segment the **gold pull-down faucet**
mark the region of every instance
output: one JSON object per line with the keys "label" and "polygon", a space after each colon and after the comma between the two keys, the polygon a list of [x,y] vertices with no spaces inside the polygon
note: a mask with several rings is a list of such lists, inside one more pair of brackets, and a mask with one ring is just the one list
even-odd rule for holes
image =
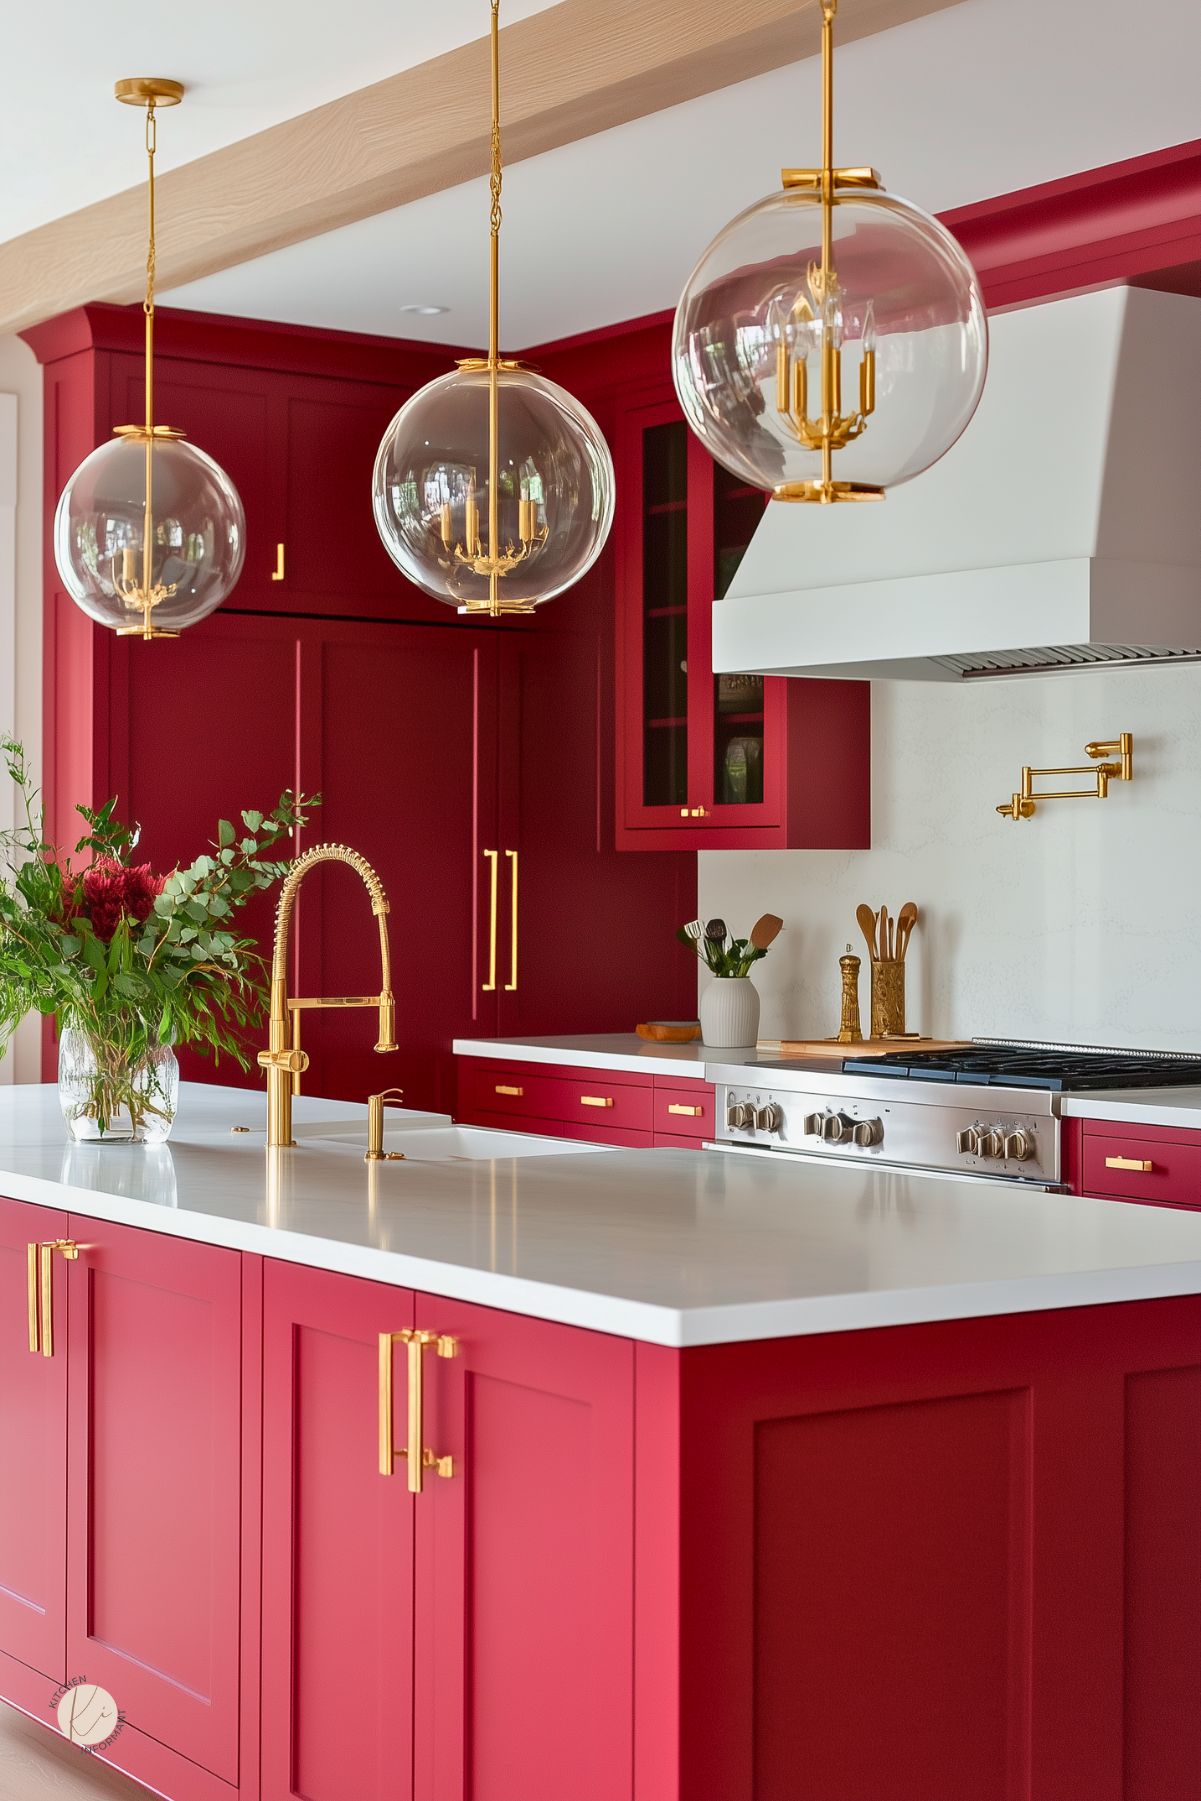
{"label": "gold pull-down faucet", "polygon": [[[395,1005],[392,991],[390,949],[386,922],[389,906],[381,881],[368,860],[345,845],[319,844],[294,861],[283,881],[277,906],[270,992],[269,1047],[258,1055],[258,1064],[267,1072],[268,1146],[292,1146],[292,1098],[300,1092],[300,1078],[309,1065],[308,1054],[300,1047],[299,1012],[309,1008],[339,1009],[377,1007],[380,1025],[375,1050],[380,1053],[395,1051]],[[317,864],[331,861],[346,864],[358,874],[366,888],[379,930],[381,961],[381,985],[379,995],[309,998],[288,996],[287,973],[291,923],[298,889],[305,875]]]}

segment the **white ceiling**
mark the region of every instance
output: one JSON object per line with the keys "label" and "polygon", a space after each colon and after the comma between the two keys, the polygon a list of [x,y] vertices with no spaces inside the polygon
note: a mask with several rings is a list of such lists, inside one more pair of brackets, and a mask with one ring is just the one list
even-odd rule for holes
{"label": "white ceiling", "polygon": [[[2,7],[5,93],[0,115],[0,241],[140,182],[143,172],[142,132],[138,117],[111,97],[115,79],[149,73],[182,80],[188,90],[182,105],[161,116],[158,167],[163,171],[487,34],[487,0],[339,0],[335,9],[323,0],[139,0],[8,0]],[[508,23],[543,10],[555,0],[502,0],[502,19]]]}
{"label": "white ceiling", "polygon": [[[838,55],[836,150],[843,161],[880,167],[890,188],[936,211],[1201,135],[1195,71],[1201,66],[1201,4],[1185,0],[964,0],[957,6],[844,48]],[[0,198],[0,236],[132,181],[128,116],[107,98],[109,76],[151,69],[197,83],[195,93],[162,124],[165,167],[478,35],[486,18],[485,0],[443,0],[437,9],[380,0],[341,0],[335,37],[324,0],[294,0],[284,51],[274,1],[215,0],[175,22],[176,7],[108,0],[103,70],[82,28],[85,0],[60,0],[43,25],[33,17],[9,28],[9,68],[55,67],[54,113],[44,121],[25,81],[0,116],[9,179]],[[818,70],[813,59],[515,165],[506,172],[502,341],[511,350],[671,306],[701,248],[727,219],[775,185],[780,165],[814,160],[818,150]],[[480,180],[170,291],[165,301],[213,311],[461,344],[481,343],[486,331],[486,192]],[[71,121],[42,171],[29,142],[57,118]],[[541,0],[503,0],[506,20],[541,10]],[[448,306],[445,315],[426,319],[399,311],[405,302]]]}
{"label": "white ceiling", "polygon": [[[936,211],[1201,135],[1196,73],[1201,64],[1201,5],[1191,0],[965,0],[963,4],[847,46],[838,53],[836,147],[843,161],[878,166],[890,188]],[[820,99],[815,58],[517,164],[506,173],[502,343],[515,349],[672,306],[700,250],[728,218],[775,186],[781,165],[817,159]],[[483,181],[459,187],[177,289],[165,298],[188,307],[461,344],[477,344],[486,335],[486,195]],[[398,311],[414,301],[446,304],[447,314],[427,320]]]}

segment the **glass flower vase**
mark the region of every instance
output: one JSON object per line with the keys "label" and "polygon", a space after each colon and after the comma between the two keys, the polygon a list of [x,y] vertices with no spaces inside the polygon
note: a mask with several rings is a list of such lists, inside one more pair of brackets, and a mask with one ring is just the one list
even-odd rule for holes
{"label": "glass flower vase", "polygon": [[72,1140],[81,1143],[161,1144],[170,1135],[178,1105],[179,1069],[172,1046],[147,1040],[146,1033],[119,1033],[108,1039],[67,1022],[60,1034],[58,1090],[61,1110]]}

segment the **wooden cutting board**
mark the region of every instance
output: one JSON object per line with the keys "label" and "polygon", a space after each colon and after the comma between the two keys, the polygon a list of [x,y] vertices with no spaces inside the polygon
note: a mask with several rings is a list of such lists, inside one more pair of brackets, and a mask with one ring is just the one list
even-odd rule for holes
{"label": "wooden cutting board", "polygon": [[948,1041],[929,1038],[864,1039],[856,1043],[840,1043],[834,1040],[800,1041],[759,1041],[758,1051],[777,1054],[784,1058],[841,1060],[852,1057],[876,1056],[907,1051],[935,1052],[969,1048],[969,1041]]}

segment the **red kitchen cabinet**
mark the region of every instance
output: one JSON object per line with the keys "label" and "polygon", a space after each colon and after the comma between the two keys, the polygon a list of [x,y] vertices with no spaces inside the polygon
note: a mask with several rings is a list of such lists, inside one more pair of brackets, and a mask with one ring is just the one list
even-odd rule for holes
{"label": "red kitchen cabinet", "polygon": [[[305,842],[342,837],[378,865],[393,904],[401,1053],[389,1066],[372,1056],[363,1017],[327,1015],[312,1023],[308,1090],[361,1099],[374,1087],[401,1084],[411,1105],[450,1106],[454,1035],[626,1029],[640,1017],[686,1015],[695,1005],[695,967],[674,940],[674,927],[695,912],[696,861],[674,847],[634,860],[612,845],[614,678],[607,562],[538,620],[475,625],[407,585],[382,551],[370,512],[370,471],[380,434],[406,394],[448,362],[443,350],[165,311],[160,321],[157,372],[161,408],[231,469],[248,507],[248,562],[226,606],[170,645],[115,639],[62,596],[49,542],[46,561],[44,786],[50,830],[65,845],[78,838],[77,800],[101,803],[114,793],[144,827],[143,851],[160,863],[202,851],[217,813],[274,800],[285,784],[326,796]],[[28,336],[47,367],[46,520],[70,471],[138,401],[140,311],[98,305],[35,328]],[[297,919],[296,963],[304,993],[372,991],[370,923],[347,906],[324,904],[347,873],[323,871],[308,882]],[[247,921],[265,949],[271,908],[261,905]],[[185,1075],[210,1079],[212,1063],[185,1055]]]}
{"label": "red kitchen cabinet", "polygon": [[715,1135],[715,1090],[710,1083],[657,1076],[648,1071],[588,1069],[556,1064],[507,1063],[468,1055],[458,1058],[457,1119],[482,1126],[625,1145],[630,1148],[696,1148]]}
{"label": "red kitchen cabinet", "polygon": [[1162,1206],[1201,1209],[1201,1131],[1180,1127],[1163,1127],[1145,1123],[1087,1118],[1069,1118],[1062,1121],[1063,1181],[1077,1194]]}
{"label": "red kitchen cabinet", "polygon": [[[264,1363],[262,1801],[410,1801],[413,1792],[414,1510],[402,1463],[389,1479],[379,1473],[379,1336],[413,1326],[414,1300],[410,1291],[270,1260],[264,1268]],[[396,1444],[404,1444],[405,1352],[394,1346]]]}
{"label": "red kitchen cabinet", "polygon": [[56,1684],[64,1680],[66,1617],[65,1507],[66,1501],[66,1265],[59,1255],[52,1258],[51,1356],[42,1352],[38,1245],[67,1237],[66,1214],[8,1199],[0,1199],[0,1442],[4,1447],[3,1479],[0,1483],[0,1691],[30,1708],[45,1684],[33,1684],[35,1674]]}
{"label": "red kitchen cabinet", "polygon": [[[324,1272],[269,1262],[265,1274],[264,1617],[263,1801],[464,1801],[484,1794],[492,1801],[626,1801],[630,1794],[633,1581],[633,1349],[629,1342]],[[426,1351],[422,1371],[426,1446],[454,1463],[448,1480],[427,1469],[421,1494],[410,1494],[403,1459],[388,1476],[380,1470],[379,1337],[413,1327],[455,1340],[453,1358]],[[394,1344],[394,1438],[406,1442],[406,1346]]]}
{"label": "red kitchen cabinet", "polygon": [[417,1632],[415,1801],[627,1801],[632,1753],[634,1354],[626,1340],[419,1293],[415,1324],[455,1340],[456,1356],[426,1361],[427,1429],[432,1449],[455,1460],[452,1480],[429,1479],[416,1502]]}
{"label": "red kitchen cabinet", "polygon": [[618,411],[616,450],[619,501],[615,532],[618,678],[618,845],[629,850],[685,845],[695,848],[866,848],[870,842],[870,718],[868,685],[712,672],[712,602],[724,595],[762,513],[764,495],[739,483],[711,459],[689,430],[674,398],[661,386],[631,395]]}
{"label": "red kitchen cabinet", "polygon": [[637,1801],[966,1801],[1194,1801],[1201,1788],[1201,1550],[1201,1298],[1189,1298],[674,1351],[639,1345],[636,1556],[639,1572],[635,1700]]}
{"label": "red kitchen cabinet", "polygon": [[69,1461],[66,1561],[68,1572],[67,1667],[108,1689],[127,1720],[112,1757],[143,1780],[163,1779],[156,1765],[126,1761],[166,1746],[179,1762],[170,1775],[182,1792],[188,1762],[226,1786],[238,1787],[239,1757],[242,1443],[240,1430],[242,1258],[235,1252],[72,1215],[69,1235],[80,1247],[68,1277]]}

